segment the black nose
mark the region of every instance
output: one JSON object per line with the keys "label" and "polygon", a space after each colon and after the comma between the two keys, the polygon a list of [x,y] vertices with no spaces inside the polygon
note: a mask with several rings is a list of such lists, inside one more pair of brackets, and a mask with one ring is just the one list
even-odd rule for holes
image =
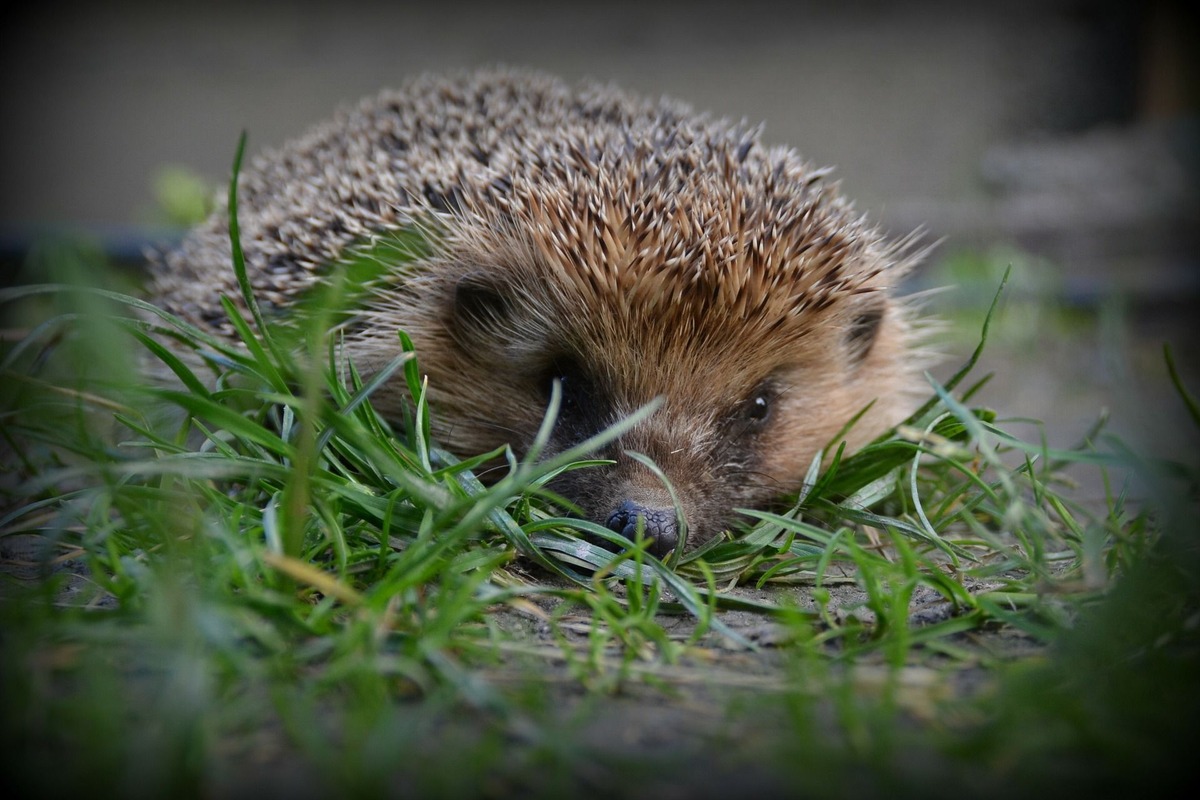
{"label": "black nose", "polygon": [[678,541],[678,529],[675,508],[652,508],[627,500],[619,505],[606,520],[606,527],[632,541],[636,540],[637,520],[640,516],[643,521],[644,535],[654,541],[648,550],[660,558],[670,553],[675,547]]}

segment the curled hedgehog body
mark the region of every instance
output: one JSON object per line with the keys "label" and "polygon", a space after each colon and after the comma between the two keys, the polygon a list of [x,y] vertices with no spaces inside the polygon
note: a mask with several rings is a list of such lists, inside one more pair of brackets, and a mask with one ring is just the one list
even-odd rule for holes
{"label": "curled hedgehog body", "polygon": [[[680,102],[642,99],[609,87],[588,84],[575,89],[547,76],[493,70],[450,79],[427,76],[350,108],[281,149],[259,156],[239,178],[241,240],[252,285],[264,306],[285,308],[352,248],[382,234],[433,219],[440,231],[435,252],[398,268],[365,299],[346,339],[345,354],[367,375],[398,355],[398,329],[410,334],[429,385],[435,437],[452,452],[468,456],[509,443],[519,455],[530,445],[545,413],[553,382],[560,381],[563,401],[548,450],[561,452],[660,397],[660,409],[601,452],[614,466],[568,472],[551,485],[590,518],[631,536],[639,516],[659,555],[675,547],[680,533],[674,505],[662,483],[628,451],[643,453],[658,464],[675,487],[692,545],[726,530],[738,507],[767,507],[799,488],[816,453],[859,411],[872,404],[846,437],[850,449],[860,446],[903,419],[919,400],[923,364],[911,311],[890,290],[914,259],[906,240],[891,243],[791,149],[764,147],[753,129],[694,113]],[[198,324],[228,333],[218,296],[238,297],[223,212],[217,212],[156,264],[153,290],[164,307]],[[406,401],[402,380],[375,395],[380,412],[396,416]]]}

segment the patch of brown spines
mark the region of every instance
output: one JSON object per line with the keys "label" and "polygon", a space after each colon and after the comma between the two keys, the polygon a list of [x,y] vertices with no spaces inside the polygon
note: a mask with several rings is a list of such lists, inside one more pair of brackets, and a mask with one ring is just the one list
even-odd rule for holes
{"label": "patch of brown spines", "polygon": [[[855,412],[876,401],[849,439],[857,446],[903,418],[914,405],[921,366],[908,311],[888,291],[911,261],[905,243],[890,243],[790,149],[763,147],[755,131],[698,115],[671,101],[649,102],[607,87],[570,88],[549,78],[518,73],[486,72],[451,80],[425,78],[361,104],[278,151],[261,156],[241,178],[240,222],[252,284],[267,304],[284,307],[350,247],[378,233],[431,220],[440,231],[438,253],[377,288],[353,329],[345,351],[367,372],[396,355],[398,328],[412,335],[429,382],[439,439],[464,456],[510,442],[519,451],[529,444],[543,413],[551,381],[560,379],[567,399],[552,447],[565,447],[661,396],[662,410],[606,453],[620,463],[611,469],[571,473],[558,487],[599,522],[631,498],[646,509],[662,508],[665,494],[644,468],[622,455],[632,449],[652,456],[677,486],[691,530],[700,541],[723,528],[734,506],[761,506],[797,488],[813,456]],[[236,297],[222,215],[217,215],[165,258],[157,273],[157,293],[169,309],[222,331],[218,294]],[[397,411],[404,392],[400,386],[378,398],[383,411]]]}

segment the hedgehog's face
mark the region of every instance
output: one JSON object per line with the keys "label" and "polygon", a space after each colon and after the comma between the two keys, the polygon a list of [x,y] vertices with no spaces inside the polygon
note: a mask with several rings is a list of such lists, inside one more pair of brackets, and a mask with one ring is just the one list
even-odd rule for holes
{"label": "hedgehog's face", "polygon": [[[853,447],[871,439],[902,416],[908,376],[901,370],[906,329],[892,301],[879,291],[856,294],[787,324],[737,327],[712,317],[710,304],[681,302],[675,314],[641,314],[616,295],[582,296],[552,280],[530,281],[529,274],[552,275],[553,271],[474,263],[459,265],[454,280],[440,284],[441,334],[416,343],[429,376],[439,439],[465,456],[509,443],[521,454],[535,437],[555,384],[561,388],[561,407],[547,452],[558,453],[609,427],[658,397],[663,405],[652,416],[595,454],[616,464],[563,474],[551,486],[595,521],[632,538],[640,516],[660,556],[676,545],[679,529],[675,506],[664,484],[630,452],[643,454],[657,464],[674,487],[692,547],[713,537],[736,521],[735,508],[769,506],[799,489],[814,457],[857,412],[876,401],[848,438]],[[526,252],[503,255],[507,261],[535,257]]]}
{"label": "hedgehog's face", "polygon": [[[802,347],[767,339],[730,344],[728,349],[707,348],[685,355],[690,338],[682,329],[663,349],[646,351],[632,334],[624,348],[614,345],[555,359],[541,378],[543,402],[553,380],[562,386],[562,405],[552,444],[557,449],[568,447],[622,419],[656,397],[663,398],[659,410],[598,454],[616,462],[613,466],[567,473],[558,479],[554,487],[581,507],[590,518],[633,539],[638,516],[644,517],[645,532],[656,539],[653,551],[662,556],[675,546],[679,528],[674,501],[660,479],[630,451],[648,456],[670,481],[687,527],[690,547],[702,544],[738,522],[737,508],[769,508],[798,492],[813,460],[853,416],[876,400],[876,404],[846,438],[852,448],[860,446],[900,420],[909,407],[898,399],[908,388],[885,360],[900,356],[883,337],[900,338],[888,316],[896,313],[881,296],[862,303],[846,324],[832,316],[827,327],[812,333]],[[614,357],[626,368],[608,369]]]}

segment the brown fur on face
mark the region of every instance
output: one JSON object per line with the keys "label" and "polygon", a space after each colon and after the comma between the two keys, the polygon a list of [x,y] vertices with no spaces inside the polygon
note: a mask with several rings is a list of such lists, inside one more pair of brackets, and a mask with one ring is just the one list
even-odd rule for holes
{"label": "brown fur on face", "polygon": [[[816,452],[860,409],[874,402],[847,440],[858,447],[902,419],[915,406],[921,366],[907,309],[889,293],[911,259],[872,228],[790,149],[764,149],[752,132],[698,116],[672,102],[650,103],[607,88],[574,90],[537,76],[483,73],[454,82],[425,81],[367,103],[281,152],[261,159],[243,179],[243,242],[255,281],[268,301],[281,305],[318,278],[319,268],[363,236],[434,217],[439,232],[437,255],[403,269],[372,295],[345,352],[367,373],[396,356],[398,328],[411,334],[429,383],[437,439],[462,456],[507,444],[521,454],[532,442],[557,379],[564,395],[550,450],[564,450],[661,396],[660,411],[599,454],[616,460],[615,466],[567,473],[554,486],[595,520],[622,531],[626,504],[650,518],[671,501],[658,480],[626,451],[645,453],[661,467],[677,490],[694,545],[728,526],[735,507],[763,507],[798,489]],[[203,319],[224,258],[213,255],[219,218],[170,255],[159,285],[167,301]],[[405,391],[399,383],[376,398],[381,411],[397,413]],[[189,273],[210,283],[206,294],[178,279]]]}

